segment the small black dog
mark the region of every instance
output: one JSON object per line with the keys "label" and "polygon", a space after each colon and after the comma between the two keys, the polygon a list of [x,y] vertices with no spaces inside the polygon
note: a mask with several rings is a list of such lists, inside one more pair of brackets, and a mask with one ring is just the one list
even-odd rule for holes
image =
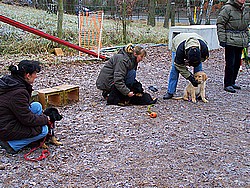
{"label": "small black dog", "polygon": [[112,86],[111,91],[109,94],[107,102],[108,105],[123,105],[121,106],[130,105],[146,105],[155,104],[157,101],[157,99],[153,99],[150,94],[144,92],[142,85],[140,82],[136,81],[133,85],[129,86],[130,90],[134,92],[135,95],[132,97],[125,96],[120,93],[120,91],[118,91],[114,85]]}
{"label": "small black dog", "polygon": [[[56,145],[62,145],[62,143],[57,141],[57,140],[54,134],[55,123],[56,121],[60,121],[63,117],[62,116],[59,112],[58,109],[51,107],[48,108],[47,107],[43,113],[48,116],[49,116],[50,120],[50,124],[48,126],[49,130],[49,134],[48,134],[46,139],[50,142]],[[47,148],[47,147],[44,143],[43,148]]]}

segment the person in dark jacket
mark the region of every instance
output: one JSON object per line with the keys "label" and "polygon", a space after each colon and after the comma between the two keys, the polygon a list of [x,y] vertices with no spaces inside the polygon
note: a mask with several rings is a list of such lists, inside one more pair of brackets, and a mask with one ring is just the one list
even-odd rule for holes
{"label": "person in dark jacket", "polygon": [[119,50],[119,52],[111,57],[101,70],[96,82],[96,87],[104,92],[102,94],[104,98],[108,98],[107,97],[111,90],[112,86],[116,88],[122,95],[130,97],[134,96],[134,92],[130,91],[129,85],[131,85],[136,82],[136,72],[138,64],[146,55],[146,53],[145,49],[140,46],[133,46],[131,43]]}
{"label": "person in dark jacket", "polygon": [[5,149],[7,153],[13,154],[18,152],[22,148],[28,145],[33,142],[45,137],[48,133],[48,129],[47,125],[49,121],[49,117],[43,114],[42,113],[42,106],[39,102],[34,102],[30,104],[31,95],[32,91],[32,85],[34,81],[37,77],[37,73],[40,72],[40,67],[39,62],[30,60],[23,60],[17,65],[10,65],[9,68],[11,75],[6,75],[0,78],[0,146]]}
{"label": "person in dark jacket", "polygon": [[209,53],[207,43],[201,36],[195,33],[181,33],[179,34],[173,38],[172,45],[172,65],[168,81],[168,87],[167,92],[163,97],[163,99],[171,99],[176,91],[177,83],[178,83],[179,73],[186,79],[190,81],[194,87],[197,87],[198,85],[197,81],[195,80],[193,75],[188,69],[189,66],[194,67],[194,69],[193,73],[195,73],[199,71],[202,71],[202,63],[200,63],[204,61],[209,57]]}
{"label": "person in dark jacket", "polygon": [[245,7],[244,4],[246,0],[228,0],[224,6],[222,7],[217,19],[217,33],[219,41],[221,46],[225,48],[225,60],[226,62],[224,74],[224,90],[228,92],[234,93],[237,91],[234,89],[241,89],[241,87],[235,84],[240,67],[241,60],[241,56],[243,48],[248,46],[249,41],[249,34],[248,27],[250,23],[250,12],[249,8]]}

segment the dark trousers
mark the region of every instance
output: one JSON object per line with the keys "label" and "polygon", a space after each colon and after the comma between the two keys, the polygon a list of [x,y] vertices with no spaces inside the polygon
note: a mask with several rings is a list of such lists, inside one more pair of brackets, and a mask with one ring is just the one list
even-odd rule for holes
{"label": "dark trousers", "polygon": [[226,64],[225,68],[224,83],[224,87],[230,86],[234,85],[237,77],[240,66],[242,52],[243,48],[242,47],[226,46],[225,49],[225,58]]}

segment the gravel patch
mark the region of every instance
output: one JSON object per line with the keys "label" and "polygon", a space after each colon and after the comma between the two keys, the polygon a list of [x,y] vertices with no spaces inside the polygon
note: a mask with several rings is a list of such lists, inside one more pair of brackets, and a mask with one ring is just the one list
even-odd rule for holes
{"label": "gravel patch", "polygon": [[[31,148],[27,148],[15,155],[6,154],[4,150],[0,150],[0,187],[115,187],[215,187],[250,187],[249,173],[250,169],[249,135],[250,131],[250,109],[249,105],[250,97],[250,75],[244,67],[238,78],[238,82],[243,88],[235,94],[228,93],[223,90],[224,62],[224,53],[223,49],[211,51],[209,59],[203,64],[203,68],[209,77],[206,90],[209,103],[199,101],[195,104],[181,100],[162,100],[167,88],[167,81],[171,63],[171,53],[163,46],[147,48],[148,56],[140,65],[137,78],[143,85],[145,90],[154,96],[159,98],[157,104],[150,109],[158,113],[157,118],[150,118],[147,113],[147,106],[107,106],[101,96],[101,92],[95,87],[96,78],[104,62],[98,61],[91,61],[85,62],[69,58],[55,59],[54,55],[5,56],[0,58],[1,75],[6,74],[8,65],[25,58],[32,59],[38,59],[44,63],[42,71],[34,85],[34,89],[40,89],[65,84],[74,84],[80,86],[80,101],[66,106],[58,107],[64,118],[56,124],[55,135],[63,142],[63,146],[49,145],[50,156],[42,161],[36,162],[25,161],[24,156]],[[187,81],[180,76],[176,96],[181,96]],[[152,85],[158,87],[158,92],[153,93],[147,88]],[[42,150],[38,149],[33,153],[35,157],[39,156]]]}

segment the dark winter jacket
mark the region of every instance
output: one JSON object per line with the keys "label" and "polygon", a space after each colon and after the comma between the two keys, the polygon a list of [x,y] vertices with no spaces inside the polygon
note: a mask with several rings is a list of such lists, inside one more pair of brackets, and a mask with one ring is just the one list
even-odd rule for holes
{"label": "dark winter jacket", "polygon": [[4,141],[13,140],[27,138],[36,136],[42,132],[42,126],[48,124],[48,119],[46,115],[37,115],[32,113],[29,109],[29,103],[32,90],[32,86],[26,82],[23,78],[10,75],[6,75],[0,79],[0,140],[6,140]]}
{"label": "dark winter jacket", "polygon": [[174,64],[176,68],[180,73],[183,77],[187,79],[192,73],[189,71],[185,63],[185,62],[187,59],[187,57],[186,50],[191,47],[199,47],[201,54],[201,60],[202,62],[206,60],[209,56],[209,52],[208,48],[207,43],[201,36],[195,33],[179,33],[173,40],[172,47],[172,51],[176,53],[175,55]]}
{"label": "dark winter jacket", "polygon": [[130,90],[125,84],[125,75],[126,77],[128,71],[133,69],[137,70],[137,65],[135,55],[131,54],[125,52],[124,48],[122,48],[118,53],[111,57],[101,70],[96,82],[97,89],[109,91],[111,90],[111,86],[114,84],[117,89],[124,95],[127,95],[130,91]]}
{"label": "dark winter jacket", "polygon": [[222,8],[218,16],[217,21],[217,31],[219,42],[228,45],[238,47],[247,47],[249,40],[249,34],[248,27],[250,23],[250,17],[249,8],[247,7],[243,7],[237,3],[237,0],[230,0],[226,2],[226,3]]}

